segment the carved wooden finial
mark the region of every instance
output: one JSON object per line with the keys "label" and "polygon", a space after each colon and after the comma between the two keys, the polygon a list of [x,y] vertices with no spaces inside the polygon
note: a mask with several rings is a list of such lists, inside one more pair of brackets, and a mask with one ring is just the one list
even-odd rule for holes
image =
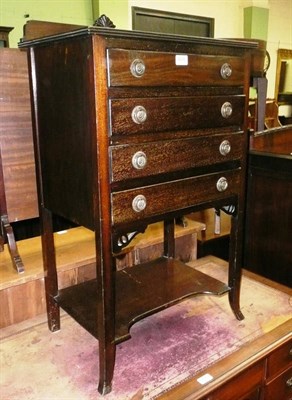
{"label": "carved wooden finial", "polygon": [[110,28],[114,28],[116,27],[112,21],[104,14],[103,14],[95,21],[93,25],[96,26],[106,27]]}

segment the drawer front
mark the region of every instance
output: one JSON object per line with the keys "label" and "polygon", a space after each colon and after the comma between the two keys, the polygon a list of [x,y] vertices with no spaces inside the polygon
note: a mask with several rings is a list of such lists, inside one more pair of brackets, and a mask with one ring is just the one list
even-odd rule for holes
{"label": "drawer front", "polygon": [[109,86],[192,86],[197,85],[204,86],[233,86],[243,85],[245,73],[243,61],[241,57],[188,54],[181,54],[157,52],[114,49],[108,49]]}
{"label": "drawer front", "polygon": [[151,143],[146,143],[139,145],[123,145],[115,146],[110,149],[112,166],[111,167],[111,181],[116,182],[166,173],[185,170],[197,167],[201,167],[233,160],[239,160],[242,156],[243,152],[244,136],[242,132],[221,135],[205,136],[181,140],[166,141],[162,141]]}
{"label": "drawer front", "polygon": [[292,367],[290,367],[290,368],[281,374],[275,379],[273,380],[266,386],[264,399],[267,400],[273,400],[277,399],[282,400],[291,400],[292,398]]}
{"label": "drawer front", "polygon": [[281,346],[281,347],[273,352],[268,358],[267,377],[269,378],[277,374],[282,370],[292,365],[292,340],[290,340],[290,341]]}
{"label": "drawer front", "polygon": [[260,386],[263,378],[264,370],[264,365],[262,361],[261,361],[240,374],[225,384],[224,384],[208,396],[205,397],[201,400],[247,400],[260,399]]}
{"label": "drawer front", "polygon": [[110,101],[111,131],[111,135],[125,135],[161,132],[166,131],[196,129],[235,126],[241,127],[243,125],[245,96],[241,95],[237,96],[203,96],[180,98],[140,98],[114,99]]}
{"label": "drawer front", "polygon": [[224,171],[224,173],[217,173],[195,177],[154,185],[147,186],[119,192],[113,192],[111,196],[112,208],[112,221],[113,225],[136,221],[151,217],[157,215],[161,215],[178,210],[182,210],[204,202],[217,200],[226,198],[237,194],[240,181],[240,170],[233,170],[231,171]]}

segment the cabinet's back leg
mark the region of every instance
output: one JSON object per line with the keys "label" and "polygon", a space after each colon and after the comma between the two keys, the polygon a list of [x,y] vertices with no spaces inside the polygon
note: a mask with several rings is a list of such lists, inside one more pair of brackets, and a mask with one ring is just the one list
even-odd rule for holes
{"label": "cabinet's back leg", "polygon": [[229,293],[229,301],[231,308],[235,315],[238,320],[242,320],[244,319],[244,315],[242,313],[240,309],[240,304],[239,300],[240,290],[239,286],[236,284],[235,286],[233,283],[233,285],[230,292]]}
{"label": "cabinet's back leg", "polygon": [[43,261],[44,265],[45,275],[45,286],[46,296],[47,312],[49,329],[53,332],[60,329],[60,312],[59,307],[56,303],[54,299],[58,292],[57,272],[56,267],[55,249],[54,244],[53,228],[52,215],[50,211],[42,207],[41,212],[41,218],[42,240]]}
{"label": "cabinet's back leg", "polygon": [[231,289],[229,293],[229,300],[230,306],[237,319],[240,320],[245,319],[240,309],[240,298],[241,276],[242,254],[242,215],[238,211],[233,213],[232,213],[230,238],[229,259],[229,285]]}

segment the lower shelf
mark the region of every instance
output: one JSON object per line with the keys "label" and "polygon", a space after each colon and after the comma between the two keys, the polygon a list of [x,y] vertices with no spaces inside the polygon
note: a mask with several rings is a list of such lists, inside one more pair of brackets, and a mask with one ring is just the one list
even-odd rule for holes
{"label": "lower shelf", "polygon": [[[132,324],[141,319],[168,307],[190,296],[201,294],[208,294],[221,295],[229,291],[229,287],[223,283],[177,260],[162,257],[162,258],[116,272],[116,295],[115,342],[119,343],[130,338],[129,330]],[[95,337],[98,338],[97,323],[98,319],[97,302],[98,297],[96,280],[91,280],[86,282],[60,290],[55,300],[62,308]]]}

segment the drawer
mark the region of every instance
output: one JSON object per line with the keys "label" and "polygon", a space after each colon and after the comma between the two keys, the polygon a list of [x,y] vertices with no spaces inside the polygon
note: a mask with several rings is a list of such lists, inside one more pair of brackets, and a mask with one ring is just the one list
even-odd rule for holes
{"label": "drawer", "polygon": [[109,86],[192,86],[197,85],[204,86],[221,86],[225,85],[234,86],[243,85],[245,74],[243,58],[233,56],[188,54],[181,54],[157,52],[116,49],[109,49],[107,55],[107,60],[109,72],[108,81]]}
{"label": "drawer", "polygon": [[127,135],[143,133],[170,131],[235,126],[240,127],[243,125],[245,96],[239,95],[237,96],[214,96],[210,97],[206,96],[189,97],[181,98],[180,97],[144,98],[112,99],[109,103],[111,119],[111,135]]}
{"label": "drawer", "polygon": [[277,399],[282,400],[291,400],[292,398],[292,367],[289,368],[289,369],[283,372],[275,379],[268,383],[268,384],[265,388],[265,394],[264,399],[267,400],[273,400]]}
{"label": "drawer", "polygon": [[270,355],[269,354],[267,365],[267,378],[269,378],[277,374],[288,367],[292,365],[292,342],[290,339],[290,341],[286,343],[276,350]]}
{"label": "drawer", "polygon": [[249,400],[260,399],[260,386],[263,378],[264,372],[264,366],[262,361],[254,365],[235,377],[231,380],[220,387],[212,393],[202,399],[203,400]]}
{"label": "drawer", "polygon": [[146,186],[119,192],[113,192],[111,196],[112,210],[112,221],[113,225],[125,224],[131,222],[151,217],[189,208],[199,204],[220,199],[228,198],[234,196],[238,193],[241,173],[239,169],[217,173],[189,178],[153,185]]}
{"label": "drawer", "polygon": [[243,147],[245,139],[244,134],[241,132],[221,135],[205,136],[180,140],[154,142],[132,145],[123,145],[115,146],[110,149],[111,159],[111,182],[117,182],[122,181],[178,171],[186,170],[191,168],[207,166],[214,164],[240,159],[244,151]]}

